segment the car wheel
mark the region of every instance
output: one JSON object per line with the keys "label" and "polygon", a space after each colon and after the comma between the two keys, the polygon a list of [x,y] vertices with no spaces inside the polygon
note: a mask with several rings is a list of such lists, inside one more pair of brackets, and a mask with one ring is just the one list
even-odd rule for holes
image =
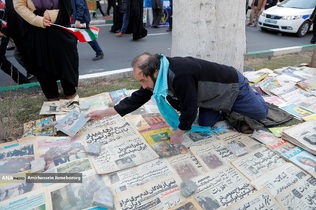
{"label": "car wheel", "polygon": [[268,29],[261,27],[260,28],[261,30],[266,32],[267,30],[268,32]]}
{"label": "car wheel", "polygon": [[309,30],[310,26],[310,23],[307,21],[305,21],[300,27],[297,33],[295,34],[299,37],[302,37],[306,35]]}

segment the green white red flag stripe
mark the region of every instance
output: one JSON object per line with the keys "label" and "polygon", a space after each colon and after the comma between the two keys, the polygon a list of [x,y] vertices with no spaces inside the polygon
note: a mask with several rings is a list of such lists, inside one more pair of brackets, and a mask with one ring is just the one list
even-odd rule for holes
{"label": "green white red flag stripe", "polygon": [[89,26],[89,28],[76,28],[66,27],[56,24],[52,24],[52,25],[60,27],[68,31],[73,34],[77,37],[79,42],[87,42],[92,41],[96,39],[97,39],[99,31],[99,28],[98,28],[94,26]]}

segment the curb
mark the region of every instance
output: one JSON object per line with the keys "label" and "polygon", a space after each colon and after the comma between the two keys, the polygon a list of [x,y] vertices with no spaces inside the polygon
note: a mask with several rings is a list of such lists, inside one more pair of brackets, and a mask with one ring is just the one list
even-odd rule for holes
{"label": "curb", "polygon": [[[269,59],[269,60],[274,56],[278,56],[287,54],[304,52],[309,51],[313,51],[316,46],[315,44],[309,44],[307,45],[298,46],[294,47],[280,48],[262,51],[249,52],[245,54],[244,59],[265,58]],[[84,83],[91,82],[91,79],[95,81],[100,79],[108,81],[132,76],[133,75],[132,70],[131,68],[124,68],[126,69],[122,69],[110,71],[105,72],[79,76],[79,78],[80,82]],[[33,87],[38,87],[40,86],[38,82],[34,82],[34,83],[18,85],[9,86],[0,88],[0,93],[12,90],[23,89],[25,89]],[[94,20],[95,25],[97,21],[103,24],[104,22],[105,21],[111,21],[113,20]]]}
{"label": "curb", "polygon": [[273,56],[277,56],[294,53],[298,53],[302,52],[313,51],[316,45],[314,44],[310,44],[306,45],[292,47],[280,48],[262,51],[249,52],[245,54],[244,58],[246,59],[259,58],[266,58],[270,60]]}

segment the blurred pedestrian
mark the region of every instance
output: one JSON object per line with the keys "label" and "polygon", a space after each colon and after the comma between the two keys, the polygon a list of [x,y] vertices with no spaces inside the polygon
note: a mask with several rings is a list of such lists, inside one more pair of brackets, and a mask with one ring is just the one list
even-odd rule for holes
{"label": "blurred pedestrian", "polygon": [[253,25],[255,28],[258,24],[258,21],[259,17],[264,9],[266,4],[266,0],[253,0],[251,6],[251,11],[249,23],[248,22],[247,26],[252,26],[252,24],[255,24]]}
{"label": "blurred pedestrian", "polygon": [[113,25],[111,27],[110,32],[114,33],[118,33],[120,30],[122,26],[123,18],[123,13],[120,13],[119,10],[119,0],[112,0],[114,1],[113,4]]}
{"label": "blurred pedestrian", "polygon": [[72,11],[71,2],[62,0],[43,1],[39,0],[14,0],[14,7],[16,11],[25,21],[23,39],[26,47],[28,58],[32,64],[32,71],[37,78],[41,86],[43,92],[48,100],[59,100],[59,94],[57,81],[59,80],[64,94],[67,99],[70,99],[76,96],[76,88],[78,85],[79,74],[78,70],[79,64],[77,46],[78,39],[71,33],[59,27],[50,25],[53,23],[61,25],[66,27],[70,27],[70,18]]}
{"label": "blurred pedestrian", "polygon": [[132,0],[131,5],[131,13],[129,23],[130,24],[132,25],[133,41],[136,41],[147,36],[147,31],[144,27],[143,18],[143,0]]}
{"label": "blurred pedestrian", "polygon": [[312,38],[310,42],[311,44],[315,44],[316,40],[316,17],[315,19],[316,15],[316,5],[315,7],[309,19],[309,20],[313,25],[313,34]]}
{"label": "blurred pedestrian", "polygon": [[130,13],[130,0],[119,0],[119,11],[122,15],[123,13],[123,21],[122,26],[120,30],[116,35],[116,36],[121,37],[125,34],[129,23]]}
{"label": "blurred pedestrian", "polygon": [[159,28],[160,23],[161,19],[163,16],[163,9],[162,0],[152,0],[152,4],[153,20],[153,25],[151,25],[155,28]]}
{"label": "blurred pedestrian", "polygon": [[95,17],[96,19],[96,11],[98,10],[99,10],[102,16],[105,17],[105,15],[101,6],[100,1],[101,0],[96,0],[96,9],[95,13],[94,11],[92,15],[94,19]]}
{"label": "blurred pedestrian", "polygon": [[165,31],[170,32],[172,31],[172,26],[173,16],[172,18],[173,14],[173,0],[170,0],[170,11],[169,22],[169,26],[167,30]]}
{"label": "blurred pedestrian", "polygon": [[[84,28],[89,28],[89,24],[91,20],[89,11],[86,0],[71,0],[72,8],[73,6],[73,11],[74,27],[77,28],[81,28],[83,23],[84,24],[85,24]],[[95,52],[96,54],[92,61],[95,61],[100,60],[104,58],[104,54],[102,50],[97,41],[98,40],[92,40],[94,41],[89,41],[88,43],[92,48]]]}
{"label": "blurred pedestrian", "polygon": [[110,11],[112,7],[114,11],[114,0],[107,0],[107,6],[106,13],[109,17],[110,13]]}

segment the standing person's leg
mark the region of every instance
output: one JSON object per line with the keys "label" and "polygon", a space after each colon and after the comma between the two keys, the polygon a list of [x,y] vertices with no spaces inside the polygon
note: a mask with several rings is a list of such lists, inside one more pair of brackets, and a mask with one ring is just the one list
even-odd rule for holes
{"label": "standing person's leg", "polygon": [[7,48],[9,41],[9,37],[5,36],[4,35],[1,39],[0,48],[0,55],[1,55],[5,56]]}
{"label": "standing person's leg", "polygon": [[254,26],[255,28],[258,24],[259,17],[261,14],[261,9],[258,9],[258,6],[256,9],[256,14],[255,15],[256,19],[255,20]]}
{"label": "standing person's leg", "polygon": [[173,14],[173,5],[171,4],[173,4],[172,0],[170,0],[170,11],[169,22],[169,26],[167,30],[166,31],[168,32],[172,31],[172,23],[173,19],[172,21],[173,16],[172,18]]}
{"label": "standing person's leg", "polygon": [[253,90],[252,89],[249,85],[248,80],[239,72],[238,71],[239,84],[240,86],[238,95],[236,101],[235,101],[231,111],[233,111],[248,117],[255,119],[262,119],[266,117],[268,113],[268,108],[266,103],[261,95]]}
{"label": "standing person's leg", "polygon": [[310,42],[311,44],[315,44],[316,40],[316,17],[315,20],[313,22],[313,34],[312,38]]}
{"label": "standing person's leg", "polygon": [[125,34],[129,23],[129,13],[127,12],[123,14],[123,23],[119,33],[116,34],[116,36],[121,37]]}
{"label": "standing person's leg", "polygon": [[7,74],[18,84],[23,84],[30,83],[30,82],[16,67],[12,65],[10,61],[7,60],[5,56],[1,55],[3,56],[0,56],[0,65],[2,70]]}
{"label": "standing person's leg", "polygon": [[73,98],[76,94],[76,86],[73,84],[67,81],[67,80],[62,79],[60,80],[61,84],[64,94],[67,98],[68,99],[69,99]]}
{"label": "standing person's leg", "polygon": [[99,10],[103,17],[106,15],[104,13],[101,6],[100,1],[96,1],[97,9],[99,9]]}
{"label": "standing person's leg", "polygon": [[250,26],[253,24],[253,19],[255,15],[256,9],[256,8],[257,7],[253,6],[252,5],[251,10],[249,22],[247,25]]}
{"label": "standing person's leg", "polygon": [[104,54],[101,48],[96,40],[94,40],[87,43],[89,43],[89,44],[96,53],[96,55],[93,59],[94,61],[98,60],[103,59],[104,55]]}
{"label": "standing person's leg", "polygon": [[59,94],[57,80],[56,76],[53,75],[41,77],[43,76],[39,75],[38,74],[37,78],[41,87],[42,90],[44,94],[48,100],[59,100]]}
{"label": "standing person's leg", "polygon": [[107,6],[107,10],[106,11],[107,15],[110,15],[110,11],[112,6],[114,9],[113,0],[107,0],[108,5]]}

